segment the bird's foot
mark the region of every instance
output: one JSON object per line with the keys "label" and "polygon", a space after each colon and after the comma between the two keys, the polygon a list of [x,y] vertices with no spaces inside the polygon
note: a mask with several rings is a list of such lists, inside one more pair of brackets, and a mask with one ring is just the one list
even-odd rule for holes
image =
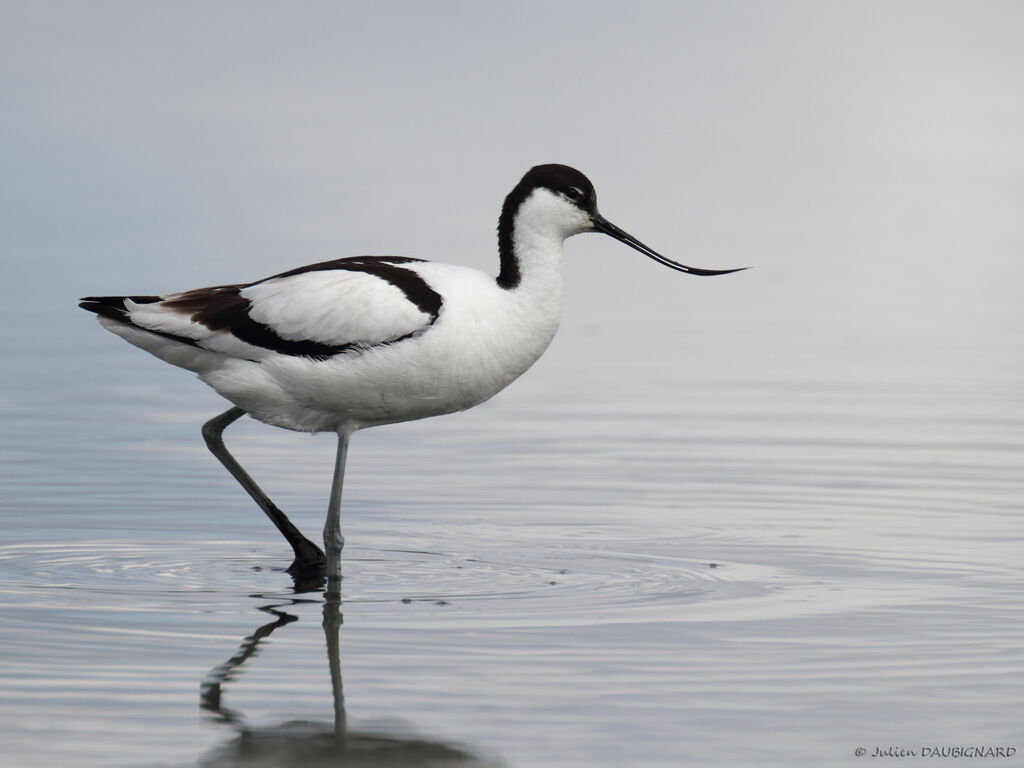
{"label": "bird's foot", "polygon": [[295,578],[297,587],[301,583],[305,585],[309,585],[314,589],[321,585],[326,577],[326,570],[327,558],[323,551],[307,539],[301,537],[290,542],[292,546],[295,556],[293,561],[286,571]]}

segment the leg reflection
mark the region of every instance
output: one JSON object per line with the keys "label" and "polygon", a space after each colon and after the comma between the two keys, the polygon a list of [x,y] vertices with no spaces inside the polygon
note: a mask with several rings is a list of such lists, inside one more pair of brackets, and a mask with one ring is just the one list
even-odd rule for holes
{"label": "leg reflection", "polygon": [[[340,660],[340,629],[343,622],[341,607],[340,593],[329,586],[325,593],[323,616],[323,626],[325,634],[334,709],[334,731],[336,740],[343,740],[347,730]],[[341,581],[338,577],[330,576],[330,581]]]}
{"label": "leg reflection", "polygon": [[261,609],[276,616],[276,620],[261,626],[242,641],[237,652],[226,661],[211,670],[200,686],[200,706],[202,710],[216,717],[219,721],[238,725],[242,725],[242,715],[223,706],[222,701],[222,687],[234,677],[237,671],[248,659],[257,653],[259,643],[279,627],[297,620],[296,616],[281,611],[272,606],[268,606]]}
{"label": "leg reflection", "polygon": [[[266,766],[315,768],[344,765],[353,768],[389,766],[449,766],[453,768],[496,768],[501,762],[483,758],[462,748],[412,734],[412,728],[391,723],[386,727],[350,730],[347,722],[340,659],[340,631],[343,624],[339,578],[324,592],[323,623],[334,713],[333,723],[304,720],[287,720],[273,725],[257,726],[247,724],[242,713],[224,706],[225,688],[239,677],[245,664],[258,655],[260,644],[279,628],[297,621],[298,617],[282,609],[280,604],[264,606],[260,609],[274,616],[274,620],[262,625],[244,639],[231,657],[211,670],[201,684],[200,708],[217,722],[231,726],[237,732],[235,737],[204,755],[198,764],[212,768],[261,768]],[[312,600],[293,599],[284,605],[298,609]],[[296,681],[296,688],[306,690],[309,681]],[[276,703],[282,692],[275,690],[273,695]]]}

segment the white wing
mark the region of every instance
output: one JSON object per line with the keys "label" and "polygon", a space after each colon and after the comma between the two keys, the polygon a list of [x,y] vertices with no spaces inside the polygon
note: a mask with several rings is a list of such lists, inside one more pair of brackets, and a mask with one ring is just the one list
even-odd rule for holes
{"label": "white wing", "polygon": [[[393,257],[361,257],[311,265],[247,285],[213,287],[155,297],[90,297],[81,306],[113,321],[147,333],[142,335],[104,323],[130,341],[167,360],[167,342],[174,342],[229,356],[257,360],[276,354],[322,358],[361,348],[394,342],[426,330],[436,319],[443,303],[440,295],[415,271],[416,260]],[[147,334],[155,336],[151,345],[141,343]]]}

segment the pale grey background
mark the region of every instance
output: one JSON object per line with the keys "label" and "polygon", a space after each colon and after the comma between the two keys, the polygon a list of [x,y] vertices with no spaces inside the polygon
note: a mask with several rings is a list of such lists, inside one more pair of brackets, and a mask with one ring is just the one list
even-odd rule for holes
{"label": "pale grey background", "polygon": [[396,253],[494,268],[494,224],[501,199],[528,166],[541,162],[571,163],[593,177],[604,215],[676,259],[704,266],[755,265],[759,270],[733,282],[685,286],[608,240],[570,243],[569,317],[644,312],[643,322],[675,327],[684,335],[742,330],[735,351],[771,368],[781,355],[815,355],[822,375],[850,376],[847,354],[868,346],[897,366],[930,366],[938,375],[952,371],[1007,364],[998,331],[1016,322],[1020,280],[1024,52],[1018,36],[1024,10],[1015,2],[587,3],[544,4],[402,3],[383,5],[309,3],[299,9],[271,3],[6,3],[2,27],[2,202],[6,324],[31,311],[33,345],[47,345],[49,335],[94,334],[68,302],[86,293],[152,292],[253,279],[303,263],[359,253]]}

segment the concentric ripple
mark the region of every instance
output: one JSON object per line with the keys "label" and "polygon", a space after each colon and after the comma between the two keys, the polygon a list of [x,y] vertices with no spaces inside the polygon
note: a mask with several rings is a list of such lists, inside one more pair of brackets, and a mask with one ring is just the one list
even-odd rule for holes
{"label": "concentric ripple", "polygon": [[[347,613],[386,623],[419,617],[428,609],[435,619],[460,621],[486,615],[489,621],[520,623],[625,619],[645,610],[666,617],[677,608],[764,595],[769,592],[773,569],[745,564],[711,562],[622,551],[531,543],[530,547],[481,546],[475,549],[418,550],[389,547],[346,547],[342,593]],[[229,542],[111,542],[90,540],[64,544],[23,544],[0,547],[0,595],[5,601],[43,603],[79,600],[85,595],[164,596],[219,602],[238,599],[244,605],[253,594],[275,599],[291,597],[299,590],[283,569],[287,562],[277,547],[271,552]]]}

